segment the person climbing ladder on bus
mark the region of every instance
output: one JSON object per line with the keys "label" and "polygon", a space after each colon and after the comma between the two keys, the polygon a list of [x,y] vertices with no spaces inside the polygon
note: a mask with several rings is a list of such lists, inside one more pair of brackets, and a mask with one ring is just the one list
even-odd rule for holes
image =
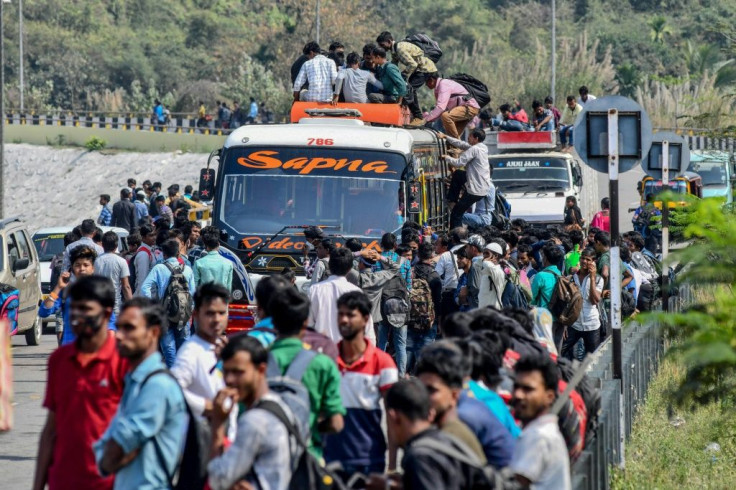
{"label": "person climbing ladder on bus", "polygon": [[469,93],[467,89],[454,80],[441,78],[437,72],[427,75],[426,86],[433,91],[436,99],[436,105],[432,110],[424,114],[424,121],[431,122],[440,118],[445,132],[453,138],[460,138],[467,124],[475,118],[480,111],[479,104]]}
{"label": "person climbing ladder on bus", "polygon": [[[457,159],[446,155],[444,160],[454,169],[465,168],[464,172],[454,171],[450,188],[448,192],[447,199],[451,207],[450,222],[451,229],[462,225],[463,214],[474,204],[487,196],[491,186],[491,181],[487,147],[483,142],[485,138],[485,131],[475,128],[470,134],[467,142],[440,133],[440,137],[446,139],[448,144],[464,151]],[[461,198],[459,192],[462,187],[464,192]]]}

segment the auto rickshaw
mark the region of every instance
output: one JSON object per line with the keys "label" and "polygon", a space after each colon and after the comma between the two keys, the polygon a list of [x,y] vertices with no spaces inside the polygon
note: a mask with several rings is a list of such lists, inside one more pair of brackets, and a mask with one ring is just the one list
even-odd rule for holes
{"label": "auto rickshaw", "polygon": [[[702,179],[698,173],[687,171],[669,181],[669,190],[676,194],[689,195],[699,198],[703,198],[703,188]],[[665,190],[661,180],[656,180],[650,176],[646,176],[636,185],[640,196],[641,206],[645,205],[649,196],[657,196]],[[687,206],[686,201],[670,200],[669,205],[670,209]],[[662,209],[662,200],[655,200],[654,204],[657,209]]]}

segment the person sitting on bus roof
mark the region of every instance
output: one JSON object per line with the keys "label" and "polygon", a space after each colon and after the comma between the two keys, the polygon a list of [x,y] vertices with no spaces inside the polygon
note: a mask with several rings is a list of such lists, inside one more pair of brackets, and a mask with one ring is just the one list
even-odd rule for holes
{"label": "person sitting on bus roof", "polygon": [[534,100],[532,105],[534,116],[534,129],[537,131],[554,131],[555,127],[555,123],[554,116],[551,110],[545,108],[543,104],[537,100]]}
{"label": "person sitting on bus roof", "polygon": [[555,128],[559,127],[559,122],[561,118],[561,113],[559,109],[554,105],[554,102],[551,96],[547,96],[544,100],[544,104],[545,108],[551,111],[554,117]]}
{"label": "person sitting on bus roof", "polygon": [[370,94],[367,99],[372,103],[400,103],[407,92],[406,84],[397,66],[387,60],[386,50],[381,47],[376,47],[373,51],[373,60],[377,67],[378,71],[378,78],[383,86],[382,93]]}
{"label": "person sitting on bus roof", "polygon": [[465,192],[451,211],[450,218],[450,229],[461,225],[463,215],[472,205],[486,197],[492,186],[488,158],[488,148],[483,142],[485,138],[485,131],[478,129],[474,129],[469,136],[467,143],[463,141],[441,134],[441,138],[446,138],[449,144],[464,151],[459,158],[453,158],[445,155],[445,161],[451,166],[456,168],[465,167],[467,181],[465,185]]}
{"label": "person sitting on bus roof", "polygon": [[576,101],[574,96],[571,95],[567,96],[566,105],[563,109],[560,121],[560,141],[563,148],[573,146],[573,126],[579,114],[583,111],[583,107],[578,103]]}
{"label": "person sitting on bus roof", "polygon": [[480,113],[480,107],[476,100],[469,93],[466,88],[455,81],[450,79],[444,79],[436,72],[427,75],[426,86],[434,91],[436,105],[430,112],[424,113],[424,121],[430,122],[441,118],[445,133],[456,139],[460,137],[468,123]]}
{"label": "person sitting on bus roof", "polygon": [[335,62],[336,66],[339,70],[346,68],[345,61],[345,46],[341,42],[337,41],[333,41],[329,46],[329,51],[327,57]]}
{"label": "person sitting on bus roof", "polygon": [[[322,55],[319,45],[315,42],[310,42],[304,47],[304,51],[308,59],[301,68],[293,86],[294,101],[324,102],[328,102],[332,101],[333,85],[337,76],[337,69],[334,61]],[[309,85],[306,91],[302,91],[302,87],[306,81]]]}
{"label": "person sitting on bus roof", "polygon": [[521,108],[515,112],[512,112],[510,104],[502,104],[499,109],[503,119],[498,126],[501,131],[524,131],[527,127],[528,118],[525,111]]}
{"label": "person sitting on bus roof", "polygon": [[433,61],[425,55],[424,51],[418,46],[407,41],[395,41],[391,33],[387,31],[383,31],[376,39],[377,44],[392,54],[392,62],[403,64],[405,67],[401,74],[402,74],[410,88],[410,92],[407,97],[407,103],[412,115],[412,119],[411,124],[421,124],[422,119],[422,115],[416,91],[425,84],[426,78],[429,74],[437,72],[437,69]]}
{"label": "person sitting on bus roof", "polygon": [[352,52],[347,55],[347,68],[342,70],[338,73],[332,103],[336,107],[341,91],[344,97],[344,101],[348,103],[368,103],[367,87],[368,83],[382,89],[384,85],[369,71],[359,69],[359,57],[357,53]]}

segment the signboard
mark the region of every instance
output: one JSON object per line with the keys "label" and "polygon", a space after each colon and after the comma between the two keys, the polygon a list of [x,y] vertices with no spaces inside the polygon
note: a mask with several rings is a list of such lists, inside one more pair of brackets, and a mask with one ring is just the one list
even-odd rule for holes
{"label": "signboard", "polygon": [[574,126],[574,145],[578,154],[585,163],[596,171],[604,173],[609,173],[609,154],[611,150],[611,138],[609,134],[609,113],[612,109],[617,111],[618,129],[617,147],[618,172],[625,172],[638,165],[642,158],[648,154],[652,141],[652,126],[646,111],[633,100],[620,96],[606,96],[586,103],[583,111],[578,117]]}
{"label": "signboard", "polygon": [[663,166],[664,162],[663,155],[665,140],[668,144],[668,157],[667,162],[669,179],[675,178],[683,173],[688,167],[690,160],[690,150],[684,138],[672,132],[659,132],[653,135],[653,142],[647,157],[642,160],[641,164],[642,168],[646,174],[658,180],[662,180],[663,176]]}

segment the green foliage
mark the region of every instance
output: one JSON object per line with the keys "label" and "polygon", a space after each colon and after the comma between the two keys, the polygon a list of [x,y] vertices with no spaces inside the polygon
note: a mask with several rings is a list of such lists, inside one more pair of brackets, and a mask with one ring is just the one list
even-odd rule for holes
{"label": "green foliage", "polygon": [[[156,97],[175,111],[195,112],[200,98],[211,108],[216,100],[257,98],[279,115],[288,111],[290,67],[305,43],[316,36],[315,2],[247,0],[24,0],[25,105],[34,109],[95,110],[110,112],[149,112]],[[655,123],[677,121],[716,127],[732,109],[730,105],[736,79],[734,55],[736,0],[578,0],[557,3],[557,102],[585,83],[594,94],[619,93],[630,96],[662,90],[672,93]],[[390,30],[398,39],[417,31],[426,32],[438,41],[446,54],[437,66],[443,74],[466,71],[488,82],[495,105],[517,98],[526,106],[550,93],[550,3],[546,0],[515,2],[508,0],[399,0],[393,1],[321,0],[321,44],[340,39],[350,51],[359,51],[382,30]],[[5,6],[7,109],[16,110],[19,103],[17,1]],[[421,101],[432,104],[431,92],[422,90]]]}
{"label": "green foliage", "polygon": [[85,148],[90,151],[98,151],[102,150],[106,147],[107,143],[104,139],[99,138],[95,136],[91,136],[85,143]]}
{"label": "green foliage", "polygon": [[673,398],[678,405],[688,406],[709,403],[715,400],[736,399],[736,298],[732,289],[736,281],[736,214],[724,212],[721,200],[704,199],[691,204],[684,225],[683,237],[691,242],[688,246],[673,253],[671,262],[684,265],[677,279],[696,286],[700,292],[698,302],[687,311],[682,313],[653,315],[664,324],[668,332],[680,340],[669,354],[686,367],[685,375],[673,392]]}

